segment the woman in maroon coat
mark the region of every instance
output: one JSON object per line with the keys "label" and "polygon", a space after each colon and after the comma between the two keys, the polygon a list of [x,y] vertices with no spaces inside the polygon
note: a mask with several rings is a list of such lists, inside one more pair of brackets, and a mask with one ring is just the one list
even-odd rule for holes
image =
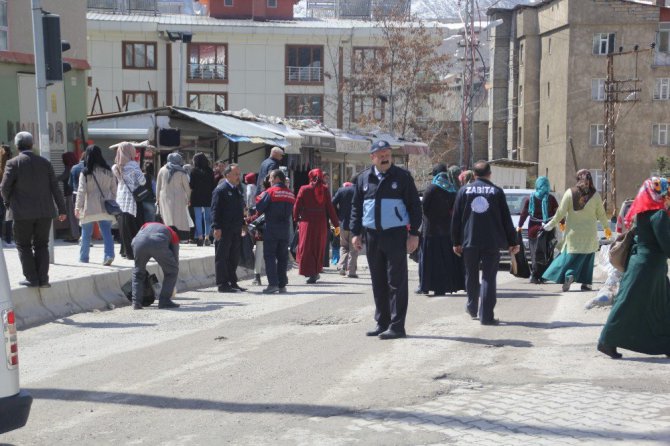
{"label": "woman in maroon coat", "polygon": [[293,219],[298,222],[299,240],[297,251],[297,260],[299,264],[299,274],[308,277],[307,283],[314,284],[319,278],[319,274],[323,268],[323,261],[326,244],[326,238],[327,218],[336,228],[335,232],[339,234],[339,221],[331,199],[330,193],[323,181],[323,175],[321,169],[314,169],[309,172],[310,183],[300,188],[293,211]]}

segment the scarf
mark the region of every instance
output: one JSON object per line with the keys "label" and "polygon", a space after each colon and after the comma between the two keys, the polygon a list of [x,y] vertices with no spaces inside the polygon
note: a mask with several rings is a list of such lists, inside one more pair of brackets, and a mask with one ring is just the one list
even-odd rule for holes
{"label": "scarf", "polygon": [[308,174],[310,184],[313,188],[315,192],[315,196],[316,202],[320,205],[324,203],[325,197],[325,191],[326,187],[323,181],[323,172],[319,169],[312,169]]}
{"label": "scarf", "polygon": [[125,165],[129,162],[135,160],[136,153],[137,153],[135,148],[132,143],[127,142],[123,142],[117,149],[115,160],[115,165],[111,168],[116,177],[120,180],[122,180],[123,172]]}
{"label": "scarf", "polygon": [[541,200],[542,206],[542,218],[544,223],[550,220],[549,211],[549,200],[550,184],[548,178],[544,176],[541,176],[536,179],[535,186],[535,192],[530,196],[529,205],[529,214],[534,217],[535,211],[535,198]]}
{"label": "scarf", "polygon": [[439,173],[433,178],[432,183],[433,184],[448,192],[457,193],[460,186],[459,178],[460,172],[460,168],[456,166],[451,166],[447,172],[443,172]]}
{"label": "scarf", "polygon": [[171,181],[172,177],[176,171],[179,171],[185,173],[187,172],[183,166],[184,162],[182,156],[178,153],[170,153],[167,158],[167,162],[166,166],[169,172],[168,183]]}
{"label": "scarf", "polygon": [[582,169],[576,173],[577,184],[571,188],[573,203],[573,207],[575,211],[579,211],[583,209],[596,192],[593,182],[591,174],[587,169]]}
{"label": "scarf", "polygon": [[668,181],[664,178],[652,177],[644,181],[636,197],[624,219],[624,223],[629,229],[636,215],[648,211],[665,209],[665,197],[668,193]]}

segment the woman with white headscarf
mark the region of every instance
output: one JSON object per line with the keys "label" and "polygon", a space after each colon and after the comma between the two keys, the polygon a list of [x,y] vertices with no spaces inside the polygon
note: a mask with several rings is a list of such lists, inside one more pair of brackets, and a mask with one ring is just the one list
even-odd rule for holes
{"label": "woman with white headscarf", "polygon": [[189,232],[190,228],[189,219],[187,210],[191,189],[189,185],[189,178],[183,166],[185,162],[179,153],[170,153],[167,158],[167,163],[160,170],[158,174],[156,189],[157,199],[157,207],[165,225],[175,228],[179,231]]}
{"label": "woman with white headscarf", "polygon": [[136,218],[137,214],[137,204],[134,198],[133,193],[137,188],[146,184],[145,178],[136,159],[136,150],[132,143],[124,142],[118,146],[115,159],[115,163],[112,167],[112,171],[118,181],[117,192],[117,201],[123,213],[118,217],[118,223],[121,242],[121,246],[120,255],[130,260],[134,260],[134,255],[131,243],[133,239],[139,230]]}

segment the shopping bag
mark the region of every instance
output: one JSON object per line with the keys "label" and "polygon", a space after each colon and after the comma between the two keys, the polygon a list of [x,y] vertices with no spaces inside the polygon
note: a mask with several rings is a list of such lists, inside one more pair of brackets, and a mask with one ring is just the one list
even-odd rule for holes
{"label": "shopping bag", "polygon": [[254,269],[255,264],[254,249],[254,241],[251,235],[247,231],[241,240],[241,245],[240,260],[239,265],[245,268],[250,269]]}
{"label": "shopping bag", "polygon": [[516,277],[523,278],[529,278],[531,274],[530,273],[530,268],[528,262],[526,258],[524,245],[521,233],[517,233],[517,243],[520,247],[519,252],[511,257],[510,273]]}

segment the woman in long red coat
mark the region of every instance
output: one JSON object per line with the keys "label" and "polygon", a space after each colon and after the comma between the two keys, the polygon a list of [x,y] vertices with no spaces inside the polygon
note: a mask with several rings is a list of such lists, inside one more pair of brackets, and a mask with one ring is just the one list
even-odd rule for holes
{"label": "woman in long red coat", "polygon": [[308,277],[307,283],[313,284],[320,278],[319,274],[323,268],[323,261],[326,245],[326,238],[327,218],[339,233],[339,221],[331,199],[330,193],[323,181],[323,172],[319,169],[313,169],[308,173],[310,184],[300,187],[293,212],[293,219],[298,222],[299,242],[297,249],[297,260],[299,264],[299,274]]}

